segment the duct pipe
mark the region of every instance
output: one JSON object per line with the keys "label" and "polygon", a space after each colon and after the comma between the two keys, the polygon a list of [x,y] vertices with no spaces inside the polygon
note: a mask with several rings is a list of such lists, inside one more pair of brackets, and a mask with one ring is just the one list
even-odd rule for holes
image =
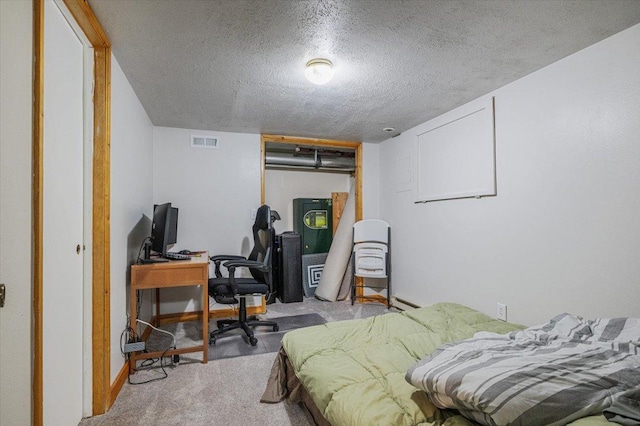
{"label": "duct pipe", "polygon": [[271,153],[267,152],[265,155],[265,166],[276,166],[299,167],[321,169],[333,169],[343,171],[351,171],[355,170],[355,161],[353,158],[337,157],[324,158],[319,155],[317,155],[313,158],[301,156],[296,156],[285,153]]}

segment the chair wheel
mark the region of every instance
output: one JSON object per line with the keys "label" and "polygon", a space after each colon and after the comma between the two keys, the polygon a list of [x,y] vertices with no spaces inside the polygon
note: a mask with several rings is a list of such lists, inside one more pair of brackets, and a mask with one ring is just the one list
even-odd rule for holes
{"label": "chair wheel", "polygon": [[257,338],[253,337],[250,337],[249,341],[250,341],[251,346],[256,346],[257,344],[257,340],[258,342]]}
{"label": "chair wheel", "polygon": [[279,331],[279,327],[278,325],[274,325],[273,327],[273,331],[275,332]]}
{"label": "chair wheel", "polygon": [[209,345],[215,345],[217,338],[215,336],[211,336],[209,340]]}

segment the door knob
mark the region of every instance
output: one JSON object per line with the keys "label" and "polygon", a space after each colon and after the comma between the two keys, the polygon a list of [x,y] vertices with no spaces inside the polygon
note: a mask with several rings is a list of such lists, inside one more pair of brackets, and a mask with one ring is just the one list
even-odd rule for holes
{"label": "door knob", "polygon": [[0,308],[4,307],[5,303],[6,293],[6,288],[5,284],[0,284]]}
{"label": "door knob", "polygon": [[76,253],[79,254],[80,254],[81,248],[82,247],[78,244],[76,247]]}

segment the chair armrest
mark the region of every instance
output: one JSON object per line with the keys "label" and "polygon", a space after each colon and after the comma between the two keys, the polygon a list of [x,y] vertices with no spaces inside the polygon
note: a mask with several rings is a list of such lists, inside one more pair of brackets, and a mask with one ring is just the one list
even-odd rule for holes
{"label": "chair armrest", "polygon": [[233,260],[238,259],[242,260],[243,259],[247,259],[243,256],[235,255],[215,255],[210,257],[210,260],[214,262],[219,261]]}
{"label": "chair armrest", "polygon": [[236,260],[245,260],[246,258],[242,256],[236,255],[215,255],[210,257],[210,260],[214,262],[215,264],[215,273],[216,277],[221,278],[222,278],[222,275],[220,270],[220,266],[221,262],[225,261]]}
{"label": "chair armrest", "polygon": [[263,272],[268,272],[270,269],[270,267],[261,262],[243,259],[239,259],[235,260],[230,260],[224,263],[223,266],[228,269],[239,267],[245,267],[257,269]]}

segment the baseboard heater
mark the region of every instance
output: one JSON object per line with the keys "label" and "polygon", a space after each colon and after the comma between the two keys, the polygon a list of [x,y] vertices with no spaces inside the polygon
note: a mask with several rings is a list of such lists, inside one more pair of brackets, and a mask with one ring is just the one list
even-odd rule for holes
{"label": "baseboard heater", "polygon": [[394,295],[391,299],[391,305],[396,308],[403,311],[415,309],[422,307],[412,302],[406,300],[395,296]]}

